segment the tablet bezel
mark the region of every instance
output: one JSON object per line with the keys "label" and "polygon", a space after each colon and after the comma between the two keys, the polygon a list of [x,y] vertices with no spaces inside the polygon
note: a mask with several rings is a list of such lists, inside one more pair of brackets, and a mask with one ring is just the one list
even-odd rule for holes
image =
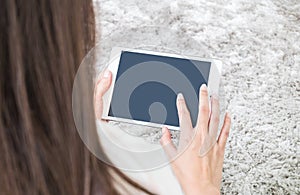
{"label": "tablet bezel", "polygon": [[158,128],[165,126],[173,130],[179,130],[179,127],[175,126],[155,123],[142,121],[131,119],[119,118],[121,117],[108,116],[110,106],[112,98],[116,77],[118,71],[120,59],[122,51],[134,52],[136,53],[156,55],[161,56],[172,57],[191,60],[195,60],[207,62],[210,62],[211,64],[208,80],[208,89],[209,95],[218,94],[219,88],[220,79],[221,75],[222,63],[220,60],[214,59],[209,59],[201,58],[193,56],[188,56],[176,54],[172,54],[161,52],[148,51],[148,50],[133,49],[118,47],[114,47],[111,52],[110,59],[107,68],[109,70],[112,72],[112,82],[110,87],[103,97],[103,102],[109,102],[104,104],[103,105],[103,112],[102,119],[107,120],[132,124]]}

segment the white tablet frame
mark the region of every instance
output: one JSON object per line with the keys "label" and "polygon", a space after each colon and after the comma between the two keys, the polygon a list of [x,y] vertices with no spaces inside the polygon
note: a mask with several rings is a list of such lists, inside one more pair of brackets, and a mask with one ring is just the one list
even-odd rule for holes
{"label": "white tablet frame", "polygon": [[118,47],[114,47],[111,52],[110,59],[107,69],[112,72],[112,82],[110,87],[103,97],[103,102],[105,102],[103,106],[103,112],[102,119],[107,120],[127,123],[152,127],[160,128],[164,126],[168,127],[170,129],[175,130],[179,130],[179,127],[175,126],[168,125],[155,123],[122,118],[110,116],[108,116],[110,106],[117,73],[118,71],[119,63],[122,51],[125,51],[138,53],[156,55],[161,56],[172,57],[191,60],[195,60],[207,62],[210,62],[211,64],[208,80],[208,89],[209,95],[214,94],[218,94],[221,74],[222,65],[222,61],[215,59],[209,59],[201,58],[193,56],[189,56],[159,52],[148,51],[148,50],[133,49]]}

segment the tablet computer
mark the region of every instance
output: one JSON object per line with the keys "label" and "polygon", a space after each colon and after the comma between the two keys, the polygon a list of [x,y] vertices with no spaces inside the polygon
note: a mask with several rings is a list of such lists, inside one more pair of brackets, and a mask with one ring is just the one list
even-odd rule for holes
{"label": "tablet computer", "polygon": [[104,96],[103,114],[102,119],[156,127],[166,126],[170,129],[179,130],[179,122],[176,105],[176,98],[178,93],[182,93],[185,97],[186,103],[191,115],[193,126],[196,124],[198,112],[199,89],[202,84],[207,84],[209,94],[218,94],[222,64],[220,60],[209,59],[150,51],[116,47],[112,49],[108,68],[112,73],[112,83],[108,91]]}

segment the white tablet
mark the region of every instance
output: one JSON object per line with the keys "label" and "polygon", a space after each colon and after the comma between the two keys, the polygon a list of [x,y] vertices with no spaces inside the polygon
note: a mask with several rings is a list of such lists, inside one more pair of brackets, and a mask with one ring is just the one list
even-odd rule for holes
{"label": "white tablet", "polygon": [[199,88],[203,83],[207,84],[209,93],[212,94],[218,94],[221,71],[222,64],[221,61],[213,59],[206,59],[195,57],[189,57],[181,55],[141,50],[121,48],[113,48],[111,54],[110,60],[108,68],[112,73],[112,84],[108,91],[104,96],[103,119],[156,127],[166,126],[171,129],[175,130],[179,130],[179,123],[176,105],[176,99],[178,92],[183,94],[190,112],[193,125],[196,124],[198,112]]}

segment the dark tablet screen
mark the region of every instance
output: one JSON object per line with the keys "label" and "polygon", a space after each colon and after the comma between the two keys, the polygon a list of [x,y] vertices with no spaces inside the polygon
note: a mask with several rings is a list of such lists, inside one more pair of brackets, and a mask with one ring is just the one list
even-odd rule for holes
{"label": "dark tablet screen", "polygon": [[178,93],[183,93],[188,107],[190,111],[193,125],[195,125],[197,120],[198,108],[199,87],[204,83],[208,83],[211,62],[200,61],[183,58],[162,56],[149,54],[122,51],[119,64],[109,112],[109,116],[115,117],[155,123],[175,126],[179,126],[176,104],[176,98]]}

